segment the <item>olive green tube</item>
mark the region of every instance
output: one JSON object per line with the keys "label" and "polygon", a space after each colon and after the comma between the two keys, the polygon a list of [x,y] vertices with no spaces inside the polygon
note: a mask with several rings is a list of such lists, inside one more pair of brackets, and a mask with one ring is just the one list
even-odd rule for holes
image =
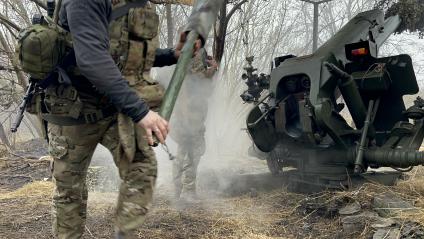
{"label": "olive green tube", "polygon": [[192,31],[187,35],[187,40],[182,50],[182,52],[179,58],[177,65],[165,94],[159,113],[165,120],[170,120],[171,115],[177,99],[179,92],[181,88],[187,72],[190,65],[194,49],[195,42],[199,36],[196,32]]}

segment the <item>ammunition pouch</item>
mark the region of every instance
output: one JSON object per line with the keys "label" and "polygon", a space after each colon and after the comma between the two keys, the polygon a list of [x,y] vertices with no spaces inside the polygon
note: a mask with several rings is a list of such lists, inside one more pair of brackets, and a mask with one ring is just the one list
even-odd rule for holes
{"label": "ammunition pouch", "polygon": [[42,104],[44,96],[45,95],[41,92],[38,91],[34,93],[34,94],[26,106],[26,107],[25,111],[30,114],[38,115],[38,114],[42,113]]}
{"label": "ammunition pouch", "polygon": [[50,114],[61,116],[70,117],[76,119],[79,117],[82,110],[83,105],[78,96],[78,93],[74,87],[70,86],[62,85],[47,87],[45,94],[44,103],[46,107],[46,111]]}
{"label": "ammunition pouch", "polygon": [[[129,65],[135,64],[139,69],[143,68],[148,71],[151,67],[143,65],[144,59],[152,56],[151,52],[155,53],[155,51],[158,45],[158,38],[157,40],[159,19],[156,13],[155,8],[151,3],[142,8],[136,8],[130,9],[128,15],[121,17],[110,23],[109,29],[110,35],[110,52],[113,58],[123,71]],[[136,57],[140,61],[134,62]],[[131,66],[131,68],[136,68],[135,66]],[[153,55],[153,61],[154,59],[154,53]]]}
{"label": "ammunition pouch", "polygon": [[163,86],[156,82],[152,83],[147,82],[149,81],[145,81],[137,84],[133,86],[133,90],[134,88],[138,94],[140,98],[144,99],[148,104],[151,109],[154,110],[158,109],[160,106],[165,93],[165,90]]}
{"label": "ammunition pouch", "polygon": [[93,99],[93,102],[86,101],[81,99],[80,94],[73,86],[61,84],[60,85],[48,87],[45,91],[44,102],[45,110],[42,114],[42,118],[50,123],[65,126],[84,124],[92,124],[111,116],[117,112],[115,108],[111,105],[98,104],[92,103],[98,101]]}
{"label": "ammunition pouch", "polygon": [[[153,4],[148,4],[142,8],[132,8],[127,15],[117,19],[110,24],[110,51],[113,58],[120,68],[123,75],[133,89],[135,89],[139,96],[147,102],[152,109],[159,108],[164,94],[164,88],[151,78],[149,74],[154,62],[157,47],[159,45],[157,36],[158,32],[159,19]],[[120,4],[126,4],[122,0]]]}
{"label": "ammunition pouch", "polygon": [[158,33],[159,17],[155,12],[155,8],[151,5],[147,5],[146,7],[142,8],[134,8],[129,11],[128,18],[128,30],[131,35],[137,38],[140,38],[144,40],[150,40],[156,37]]}
{"label": "ammunition pouch", "polygon": [[130,85],[136,84],[140,79],[140,75],[139,71],[143,69],[144,67],[145,60],[145,56],[143,54],[147,46],[144,42],[129,40],[129,47],[126,61],[124,65],[123,66],[122,72],[125,77],[129,82]]}

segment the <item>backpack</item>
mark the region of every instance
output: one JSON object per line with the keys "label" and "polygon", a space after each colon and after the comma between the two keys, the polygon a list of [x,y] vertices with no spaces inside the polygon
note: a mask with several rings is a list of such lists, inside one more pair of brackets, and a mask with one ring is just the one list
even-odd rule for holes
{"label": "backpack", "polygon": [[16,49],[16,54],[21,66],[22,70],[30,75],[33,80],[44,80],[50,73],[54,71],[56,67],[64,57],[67,51],[67,46],[71,46],[70,35],[69,33],[62,29],[57,25],[47,21],[44,17],[40,16],[40,21],[21,31],[18,36],[18,43]]}

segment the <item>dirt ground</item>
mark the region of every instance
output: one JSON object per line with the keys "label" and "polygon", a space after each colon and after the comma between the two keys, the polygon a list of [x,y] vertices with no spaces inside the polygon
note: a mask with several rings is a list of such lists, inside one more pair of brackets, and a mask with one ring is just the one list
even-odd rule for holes
{"label": "dirt ground", "polygon": [[[358,201],[363,209],[370,209],[373,196],[389,191],[414,204],[419,209],[412,215],[397,216],[404,222],[414,222],[424,224],[424,169],[419,167],[410,173],[408,181],[401,181],[395,186],[391,187],[369,184],[345,192],[327,192],[311,195],[306,195],[291,193],[286,190],[283,183],[269,182],[275,186],[258,188],[254,185],[245,189],[235,190],[236,193],[229,194],[210,192],[204,189],[200,195],[200,200],[188,205],[182,205],[171,200],[172,191],[168,184],[159,183],[156,192],[155,199],[144,226],[138,231],[139,238],[256,238],[372,238],[374,230],[366,222],[364,228],[351,234],[344,232],[340,216],[337,212],[340,208],[353,201]],[[28,159],[28,155],[11,155],[5,152],[0,153],[0,238],[20,239],[31,238],[52,238],[50,211],[53,186],[49,177],[49,162],[37,160],[33,158]],[[85,238],[110,238],[113,231],[113,214],[117,192],[91,192],[89,196],[89,214],[86,227]],[[423,238],[421,237],[401,237],[399,238]],[[257,176],[267,178],[266,174]]]}

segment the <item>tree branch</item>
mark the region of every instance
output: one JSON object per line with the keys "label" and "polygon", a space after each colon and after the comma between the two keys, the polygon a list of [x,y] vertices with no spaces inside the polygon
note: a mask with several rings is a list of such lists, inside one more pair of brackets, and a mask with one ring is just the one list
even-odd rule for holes
{"label": "tree branch", "polygon": [[29,0],[35,3],[37,5],[45,10],[47,10],[47,6],[43,1],[37,0]]}
{"label": "tree branch", "polygon": [[9,61],[10,61],[13,67],[16,72],[16,75],[18,79],[18,83],[24,88],[28,87],[27,86],[27,82],[25,76],[22,71],[19,71],[19,64],[15,59],[12,50],[9,46],[2,32],[0,30],[0,45],[2,45],[5,50],[6,53]]}
{"label": "tree branch", "polygon": [[13,38],[17,39],[18,37],[16,33],[15,34],[15,30],[14,32],[9,25],[4,25],[4,26],[9,32],[13,37]]}
{"label": "tree branch", "polygon": [[152,2],[156,4],[180,4],[182,5],[193,6],[194,2],[194,0],[149,0]]}
{"label": "tree branch", "polygon": [[234,6],[227,15],[226,18],[226,24],[230,23],[229,22],[229,21],[236,11],[241,8],[242,5],[248,1],[249,0],[243,0],[241,1]]}
{"label": "tree branch", "polygon": [[11,21],[5,16],[0,13],[0,22],[1,22],[9,26],[18,31],[22,30],[21,29],[18,25]]}

